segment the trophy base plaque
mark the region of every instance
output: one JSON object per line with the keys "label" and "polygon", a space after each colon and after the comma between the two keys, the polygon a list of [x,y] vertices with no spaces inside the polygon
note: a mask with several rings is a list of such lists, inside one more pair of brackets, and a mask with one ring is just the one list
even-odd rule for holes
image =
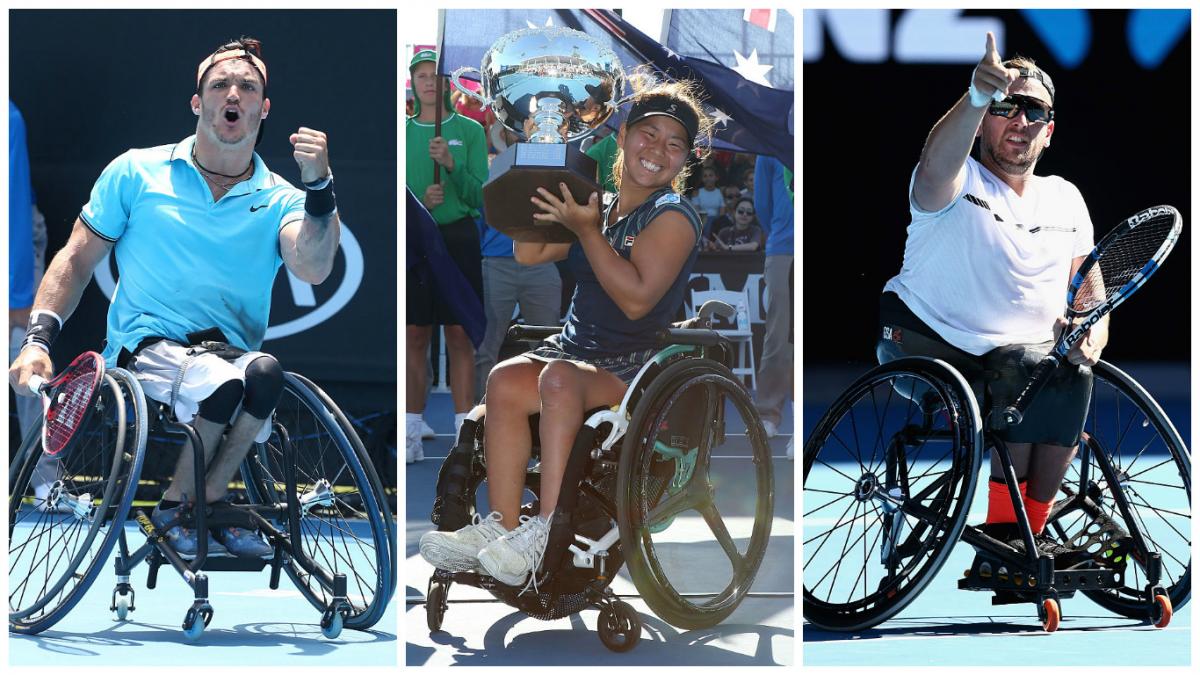
{"label": "trophy base plaque", "polygon": [[518,143],[509,147],[493,160],[490,170],[490,178],[483,186],[485,218],[490,226],[519,242],[570,243],[576,240],[576,235],[559,223],[534,220],[533,214],[546,213],[531,202],[531,197],[538,196],[537,188],[542,187],[561,200],[560,182],[566,183],[572,196],[577,203],[586,204],[592,192],[603,194],[603,189],[595,182],[596,168],[595,161],[579,150],[575,145],[560,143]]}

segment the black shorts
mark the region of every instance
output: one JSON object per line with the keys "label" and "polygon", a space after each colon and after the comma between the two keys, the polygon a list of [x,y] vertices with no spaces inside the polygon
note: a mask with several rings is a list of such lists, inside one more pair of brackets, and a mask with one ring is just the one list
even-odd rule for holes
{"label": "black shorts", "polygon": [[1018,443],[1043,443],[1066,446],[1077,445],[1086,418],[1092,387],[1091,367],[1062,364],[1029,406],[1021,424],[1009,427],[1003,423],[1002,410],[1016,399],[1036,365],[1053,347],[1052,341],[1036,345],[1014,345],[997,348],[980,356],[973,355],[949,344],[910,310],[895,293],[883,293],[880,303],[880,332],[876,352],[879,362],[884,363],[906,356],[927,356],[945,361],[961,372],[972,388],[979,404],[985,427],[997,433],[1002,440]]}
{"label": "black shorts", "polygon": [[[406,308],[406,325],[461,325],[462,321],[451,309],[451,304],[437,285],[436,278],[431,274],[428,264],[421,264],[409,269],[407,273]],[[478,226],[472,218],[467,217],[452,223],[439,226],[448,253],[482,302],[483,295],[482,264]]]}

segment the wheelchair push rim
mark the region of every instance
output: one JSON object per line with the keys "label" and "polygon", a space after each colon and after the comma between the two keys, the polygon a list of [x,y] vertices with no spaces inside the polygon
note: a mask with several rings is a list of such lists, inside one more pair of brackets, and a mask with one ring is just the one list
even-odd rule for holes
{"label": "wheelchair push rim", "polygon": [[[1130,523],[1116,503],[1113,485],[1102,470],[1100,453],[1110,466],[1149,551],[1159,553],[1162,563],[1160,583],[1176,610],[1190,600],[1191,536],[1191,484],[1189,450],[1161,407],[1139,384],[1118,368],[1102,361],[1093,367],[1093,393],[1084,427],[1084,443],[1068,471],[1059,498],[1052,511],[1048,529],[1063,542],[1101,556],[1118,557],[1110,563],[1125,568],[1117,588],[1083,590],[1089,598],[1109,610],[1130,618],[1148,619],[1155,609],[1145,595],[1148,582],[1146,559],[1130,545],[1116,546],[1121,534],[1131,532]],[[1084,456],[1088,456],[1087,483],[1082,485]]]}
{"label": "wheelchair push rim", "polygon": [[52,466],[55,478],[50,499],[62,512],[38,509],[43,501],[29,494],[41,458],[40,419],[27,435],[10,468],[9,625],[15,633],[36,634],[52,626],[80,601],[103,567],[124,528],[144,459],[148,425],[144,397],[138,381],[122,369],[111,369],[105,376],[91,418],[80,432],[80,442]]}
{"label": "wheelchair push rim", "polygon": [[[314,384],[289,372],[285,374],[285,389],[275,412],[275,420],[286,429],[296,458],[296,485],[301,506],[300,531],[302,539],[291,544],[331,575],[346,574],[350,609],[344,625],[355,630],[369,628],[381,618],[395,586],[393,546],[394,526],[377,476],[355,431],[334,413],[338,410]],[[277,432],[261,444],[242,467],[248,470],[247,491],[252,501],[265,504],[286,504],[286,480],[282,444]],[[293,557],[283,567],[302,594],[317,610],[326,611],[334,597],[332,591]]]}
{"label": "wheelchair push rim", "polygon": [[[762,562],[772,527],[774,494],[772,458],[762,425],[749,395],[727,367],[706,359],[689,359],[669,365],[649,385],[635,409],[622,448],[618,471],[616,498],[621,541],[632,579],[645,601],[657,615],[673,625],[691,629],[711,627],[731,615],[749,591]],[[717,561],[703,570],[707,575],[729,566],[728,579],[701,588],[692,593],[685,588],[701,576],[696,569],[685,575],[671,573],[674,557],[696,545],[675,542],[669,528],[675,519],[690,510],[698,513],[719,547]],[[737,511],[728,500],[716,501],[724,491],[740,497],[744,487],[711,479],[713,448],[725,440],[729,411],[736,412],[745,423],[754,468],[753,497],[736,501]],[[724,518],[735,512],[744,520],[747,501],[752,501],[753,525],[740,548]],[[698,433],[677,433],[678,406],[692,420],[682,427]]]}
{"label": "wheelchair push rim", "polygon": [[982,453],[981,422],[975,397],[959,373],[943,362],[920,357],[899,359],[870,370],[840,395],[814,428],[804,448],[803,519],[803,611],[807,621],[827,630],[854,631],[872,627],[895,615],[916,598],[942,567],[962,533],[973,496]]}

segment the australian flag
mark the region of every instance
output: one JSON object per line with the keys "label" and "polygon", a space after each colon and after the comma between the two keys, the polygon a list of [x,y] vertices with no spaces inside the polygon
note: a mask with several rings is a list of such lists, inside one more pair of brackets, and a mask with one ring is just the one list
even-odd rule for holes
{"label": "australian flag", "polygon": [[[643,63],[674,79],[695,79],[706,90],[706,109],[715,121],[714,148],[774,156],[790,169],[793,165],[794,105],[794,27],[792,15],[784,10],[671,10],[664,42],[652,39],[610,10],[443,10],[440,30],[439,73],[447,75],[462,66],[480,67],[485,51],[501,36],[516,29],[558,26],[579,30],[609,46],[617,54],[627,72]],[[618,126],[626,110],[609,123]]]}
{"label": "australian flag", "polygon": [[425,285],[436,285],[476,348],[481,344],[486,331],[486,319],[481,300],[449,254],[437,225],[425,207],[410,189],[406,189],[406,221],[407,245],[406,268],[410,274],[416,274]]}

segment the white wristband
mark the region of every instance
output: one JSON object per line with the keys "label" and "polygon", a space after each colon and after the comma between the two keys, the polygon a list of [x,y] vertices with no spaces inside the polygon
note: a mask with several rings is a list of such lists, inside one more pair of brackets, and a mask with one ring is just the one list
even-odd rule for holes
{"label": "white wristband", "polygon": [[991,95],[986,94],[979,90],[975,85],[975,71],[973,71],[972,77],[968,92],[971,105],[976,108],[981,108],[989,104],[989,99],[999,102],[1004,99],[1004,93],[998,89],[993,91]]}

